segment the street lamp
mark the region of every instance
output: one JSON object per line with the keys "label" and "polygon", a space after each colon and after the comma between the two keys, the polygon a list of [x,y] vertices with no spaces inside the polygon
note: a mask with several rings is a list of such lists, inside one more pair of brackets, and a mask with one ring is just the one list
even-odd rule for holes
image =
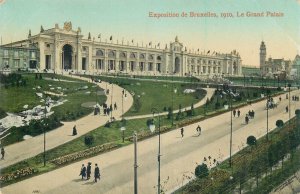
{"label": "street lamp", "polygon": [[113,121],[113,83],[111,82],[112,89],[111,94],[111,121]]}
{"label": "street lamp", "polygon": [[289,123],[290,125],[291,113],[291,107],[290,102],[291,104],[290,98],[291,100],[290,95],[290,91],[291,85],[289,82],[288,86],[289,90]]}
{"label": "street lamp", "polygon": [[232,121],[232,113],[233,115],[232,110],[232,98],[231,93],[229,93],[230,97],[230,121],[231,119],[230,128],[230,153],[229,164],[231,168],[232,166],[232,134],[233,128],[232,124],[233,126]]}
{"label": "street lamp", "polygon": [[269,136],[268,121],[268,116],[269,112],[268,114],[269,109],[270,95],[270,91],[268,88],[267,93],[267,137],[266,135],[268,141],[269,140]]}
{"label": "street lamp", "polygon": [[138,169],[137,160],[137,134],[135,131],[133,136],[134,146],[134,194],[137,194],[138,193],[137,180],[137,167]]}
{"label": "street lamp", "polygon": [[155,131],[154,116],[155,113],[158,114],[158,135],[159,139],[158,146],[158,194],[162,193],[161,192],[160,175],[160,155],[161,157],[160,150],[160,113],[156,108],[152,108],[151,111],[153,114],[153,121],[149,126],[150,131],[153,133]]}
{"label": "street lamp", "polygon": [[[46,121],[47,115],[46,116],[47,111],[47,107],[49,104],[47,103],[51,100],[50,99],[48,96],[46,99],[45,97],[45,101],[44,116],[44,126],[43,130],[44,136],[44,147],[43,158],[44,166],[46,166],[46,129],[45,129],[47,125]],[[50,110],[50,107],[49,108]]]}
{"label": "street lamp", "polygon": [[123,126],[119,129],[122,131],[122,142],[124,143],[125,136],[124,132],[125,133],[126,128],[127,127]]}

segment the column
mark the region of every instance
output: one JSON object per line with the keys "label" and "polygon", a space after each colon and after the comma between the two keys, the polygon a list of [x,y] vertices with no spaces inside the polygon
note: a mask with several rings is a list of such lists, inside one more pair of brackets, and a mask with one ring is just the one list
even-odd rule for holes
{"label": "column", "polygon": [[45,65],[45,52],[44,54],[45,47],[44,49],[45,43],[42,41],[39,42],[40,56],[40,65],[39,69],[42,70],[44,70],[46,68]]}

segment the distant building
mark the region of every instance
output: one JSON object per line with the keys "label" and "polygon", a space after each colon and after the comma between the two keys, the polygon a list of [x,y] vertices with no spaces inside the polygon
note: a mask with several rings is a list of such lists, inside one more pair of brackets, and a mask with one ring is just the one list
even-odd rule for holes
{"label": "distant building", "polygon": [[264,42],[262,40],[260,47],[260,68],[261,74],[262,76],[273,77],[279,76],[282,77],[282,78],[290,75],[292,64],[291,60],[285,60],[284,58],[280,59],[274,59],[270,57],[269,59],[266,59],[267,52],[266,51],[266,46]]}
{"label": "distant building", "polygon": [[291,76],[296,79],[299,79],[300,77],[300,57],[298,53],[292,63]]}
{"label": "distant building", "polygon": [[260,70],[260,68],[252,66],[245,66],[243,64],[242,68],[242,71],[243,75],[248,76],[259,76],[261,75]]}
{"label": "distant building", "polygon": [[13,46],[15,47],[9,46],[0,46],[0,67],[1,67],[0,71],[11,70],[13,71],[18,70],[24,70],[29,68],[36,69],[39,65],[39,59],[40,55],[39,53],[39,49],[33,45],[27,46],[23,45],[25,46]]}
{"label": "distant building", "polygon": [[[144,75],[164,75],[173,74],[179,76],[186,76],[193,75],[197,76],[224,75],[242,75],[242,62],[239,53],[235,50],[225,54],[213,51],[200,52],[200,49],[193,51],[185,47],[179,40],[177,36],[174,41],[167,45],[155,44],[151,42],[142,45],[136,44],[133,40],[125,42],[116,40],[111,36],[109,40],[101,41],[101,35],[98,36],[99,40],[91,37],[91,33],[84,39],[80,28],[73,30],[71,22],[65,22],[62,29],[57,23],[54,28],[44,30],[42,26],[39,34],[32,35],[29,30],[28,38],[24,40],[7,44],[4,49],[7,58],[0,57],[4,62],[0,63],[2,68],[8,66],[13,69],[22,68],[35,68],[41,71],[46,70],[51,70],[56,72],[69,71],[98,74],[103,73],[120,73]],[[38,47],[34,51],[34,57],[31,48],[34,46]],[[17,50],[19,58],[13,55]]]}

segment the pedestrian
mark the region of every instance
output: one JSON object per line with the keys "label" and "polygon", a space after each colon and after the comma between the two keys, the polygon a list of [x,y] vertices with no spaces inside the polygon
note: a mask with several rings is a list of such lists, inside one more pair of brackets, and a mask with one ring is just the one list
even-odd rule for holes
{"label": "pedestrian", "polygon": [[1,150],[1,155],[2,155],[1,159],[4,159],[5,153],[4,147],[2,147]]}
{"label": "pedestrian", "polygon": [[288,94],[286,94],[286,99],[288,99]]}
{"label": "pedestrian", "polygon": [[181,131],[181,135],[183,138],[184,134],[184,128],[182,126]]}
{"label": "pedestrian", "polygon": [[100,170],[98,166],[97,165],[96,163],[95,165],[94,176],[95,180],[94,180],[96,183],[98,178],[100,181]]}
{"label": "pedestrian", "polygon": [[233,113],[234,118],[236,114],[236,110],[234,108]]}
{"label": "pedestrian", "polygon": [[237,113],[238,117],[240,117],[240,110],[238,110]]}
{"label": "pedestrian", "polygon": [[107,95],[109,95],[109,89],[107,89],[106,92]]}
{"label": "pedestrian", "polygon": [[245,117],[245,123],[248,124],[249,120],[249,118],[247,114]]}
{"label": "pedestrian", "polygon": [[289,108],[288,107],[287,105],[286,107],[286,113],[287,113]]}
{"label": "pedestrian", "polygon": [[282,99],[280,95],[279,100],[280,102]]}
{"label": "pedestrian", "polygon": [[124,88],[122,91],[122,95],[124,95]]}
{"label": "pedestrian", "polygon": [[117,105],[115,101],[114,106],[114,110],[117,110]]}
{"label": "pedestrian", "polygon": [[254,118],[255,113],[253,109],[252,112],[252,118]]}
{"label": "pedestrian", "polygon": [[87,180],[89,180],[91,175],[91,162],[88,162],[86,173],[87,173]]}
{"label": "pedestrian", "polygon": [[80,175],[78,176],[82,176],[82,178],[83,180],[86,176],[86,166],[85,168],[84,164],[82,164],[82,167],[80,171]]}
{"label": "pedestrian", "polygon": [[198,131],[198,136],[202,135],[201,134],[201,127],[198,125],[196,129],[197,133]]}
{"label": "pedestrian", "polygon": [[74,125],[73,130],[73,136],[77,135],[77,132],[76,125]]}

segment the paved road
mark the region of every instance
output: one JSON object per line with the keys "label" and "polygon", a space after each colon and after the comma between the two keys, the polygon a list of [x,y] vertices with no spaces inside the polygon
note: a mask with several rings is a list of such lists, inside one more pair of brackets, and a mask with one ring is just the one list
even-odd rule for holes
{"label": "paved road", "polygon": [[[13,193],[20,194],[32,193],[34,189],[42,193],[64,194],[71,193],[108,193],[113,194],[120,193],[129,194],[133,193],[133,144],[125,147],[78,162],[72,164],[50,172],[23,181],[6,187],[2,188],[2,193],[7,194]],[[168,179],[167,183],[163,184],[166,190],[170,191],[184,182],[183,175],[191,175],[197,163],[201,163],[204,157],[210,156],[220,161],[224,160],[229,154],[230,113],[225,113],[189,126],[185,127],[184,137],[181,138],[179,129],[161,135],[161,177],[162,183]],[[241,108],[242,117],[233,119],[233,153],[245,146],[246,139],[250,134],[259,137],[265,134],[266,130],[266,117],[265,102],[260,102]],[[158,138],[157,136],[138,143],[138,184],[139,193],[148,194],[156,193],[157,175],[157,158]],[[99,164],[101,171],[101,181],[93,184],[92,180],[86,181],[82,181],[78,175],[82,163],[86,164],[88,161]],[[274,129],[276,120],[281,119],[285,121],[288,119],[288,113],[284,112],[285,107],[289,102],[284,99],[277,108],[269,111],[269,125],[270,129]],[[244,125],[244,116],[247,111],[252,109],[256,112],[255,117],[248,125]],[[195,128],[199,123],[203,130],[201,136],[196,136],[196,132]],[[292,115],[294,115],[295,108],[300,108],[299,103],[292,102]],[[299,90],[291,93],[300,94]]]}
{"label": "paved road", "polygon": [[[51,149],[81,136],[96,128],[105,124],[109,120],[110,116],[98,115],[96,116],[92,113],[82,118],[72,122],[63,122],[64,125],[54,130],[47,132],[46,137],[46,150]],[[6,154],[5,155],[5,159],[0,161],[1,168],[8,166],[36,155],[43,152],[43,142],[44,138],[43,134],[21,142],[17,143],[5,147]],[[97,85],[104,89],[108,88],[110,91],[106,101],[107,104],[111,104],[111,94],[113,97],[112,102],[117,104],[118,109],[113,111],[113,117],[119,119],[122,114],[122,90],[124,89],[116,85],[107,84],[105,81],[101,83],[97,83]],[[128,97],[124,98],[123,109],[124,113],[128,111],[133,103],[133,99],[129,92],[126,92]],[[78,134],[77,136],[72,136],[72,129],[74,125],[76,125]],[[91,79],[80,77],[82,78],[76,77],[82,80],[89,81]],[[113,88],[113,95],[112,92],[112,86]]]}

